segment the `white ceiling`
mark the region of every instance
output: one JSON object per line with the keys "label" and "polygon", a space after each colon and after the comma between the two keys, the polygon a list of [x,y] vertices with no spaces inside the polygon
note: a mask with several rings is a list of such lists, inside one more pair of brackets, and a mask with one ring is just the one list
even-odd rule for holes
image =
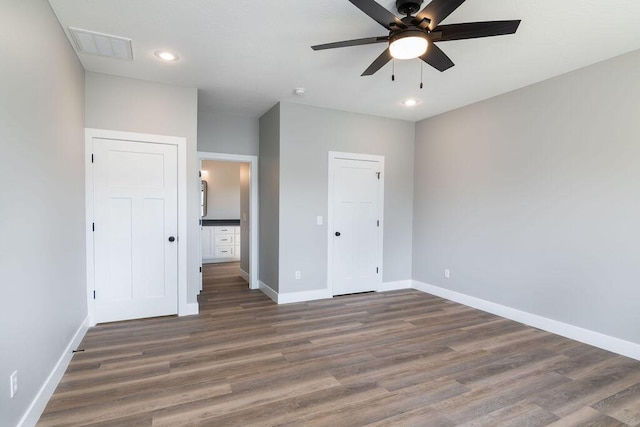
{"label": "white ceiling", "polygon": [[[415,121],[503,93],[640,48],[640,0],[468,0],[442,23],[515,19],[523,19],[516,35],[438,43],[457,65],[444,73],[424,66],[424,89],[420,90],[420,60],[396,61],[396,82],[391,82],[391,63],[369,78],[359,76],[386,46],[381,44],[313,52],[310,45],[387,34],[386,30],[346,0],[49,0],[66,32],[69,26],[133,39],[134,61],[124,61],[79,54],[83,66],[89,71],[199,88],[199,111],[258,117],[280,100]],[[152,54],[161,47],[177,52],[181,59],[174,63],[162,63]],[[399,103],[408,97],[418,98],[422,103],[411,109]],[[377,0],[388,9],[396,13],[395,0]],[[307,88],[303,98],[292,94],[295,87]]]}

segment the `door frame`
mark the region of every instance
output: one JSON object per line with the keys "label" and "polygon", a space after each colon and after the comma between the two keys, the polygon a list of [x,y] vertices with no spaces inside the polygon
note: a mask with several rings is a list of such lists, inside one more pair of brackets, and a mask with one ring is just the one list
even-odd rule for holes
{"label": "door frame", "polygon": [[[258,262],[259,258],[258,241],[258,157],[253,155],[245,155],[198,151],[197,155],[199,163],[199,170],[202,170],[202,160],[210,160],[243,163],[248,163],[250,170],[250,195],[249,254],[250,258],[248,283],[250,289],[259,289],[258,282]],[[200,265],[202,265],[202,258],[201,253],[202,249],[201,234],[199,231],[198,236],[199,243]],[[200,290],[202,290],[202,273],[200,276]]]}
{"label": "door frame", "polygon": [[192,308],[187,302],[187,173],[186,138],[169,136],[89,128],[85,128],[85,190],[86,248],[87,300],[88,316],[90,326],[96,326],[95,311],[95,301],[93,297],[95,286],[94,236],[92,228],[94,213],[94,193],[92,159],[92,150],[94,138],[174,145],[177,147],[177,181],[178,231],[177,235],[178,249],[178,301],[177,312],[179,316],[194,314]]}
{"label": "door frame", "polygon": [[385,179],[384,166],[385,156],[365,154],[330,151],[328,153],[328,202],[327,225],[327,289],[333,297],[333,242],[334,202],[333,198],[334,190],[335,160],[339,159],[369,161],[375,161],[379,162],[380,168],[380,181],[378,211],[378,216],[380,219],[380,227],[378,238],[378,244],[379,248],[378,255],[379,272],[377,282],[376,291],[381,291],[383,280],[383,260],[384,210],[384,179]]}

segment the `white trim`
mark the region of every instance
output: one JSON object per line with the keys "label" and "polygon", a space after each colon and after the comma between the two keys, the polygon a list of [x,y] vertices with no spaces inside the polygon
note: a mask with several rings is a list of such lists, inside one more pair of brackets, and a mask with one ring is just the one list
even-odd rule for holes
{"label": "white trim", "polygon": [[95,314],[95,301],[93,298],[93,290],[95,289],[94,254],[94,239],[92,228],[94,214],[93,197],[93,182],[92,163],[92,142],[93,138],[89,133],[89,129],[85,129],[85,214],[86,236],[86,271],[87,293],[86,292],[88,313],[89,325],[96,326]]}
{"label": "white trim", "polygon": [[250,223],[249,228],[250,232],[249,243],[250,259],[248,284],[250,289],[260,289],[258,278],[258,262],[259,254],[258,237],[259,233],[258,224],[258,156],[246,155],[205,152],[197,151],[198,160],[212,160],[249,163],[250,169]]}
{"label": "white trim", "polygon": [[621,355],[640,360],[640,344],[634,343],[597,332],[512,308],[471,296],[414,280],[412,288],[453,301],[540,329],[616,353]]}
{"label": "white trim", "polygon": [[180,313],[180,316],[196,315],[199,314],[199,303],[195,302],[197,303],[188,303],[184,309],[184,311]]}
{"label": "white trim", "polygon": [[215,264],[219,263],[236,262],[240,260],[239,258],[231,257],[227,258],[222,258],[208,259],[204,259],[202,260],[203,264]]}
{"label": "white trim", "polygon": [[262,292],[276,303],[278,303],[278,293],[263,282],[259,280],[259,290],[262,291]]}
{"label": "white trim", "polygon": [[272,300],[278,304],[285,304],[302,302],[334,298],[327,289],[305,291],[286,293],[280,294],[263,282],[259,280],[259,289]]}
{"label": "white trim", "polygon": [[333,295],[326,289],[321,289],[319,290],[313,290],[278,294],[278,304],[285,304],[302,302],[333,298]]}
{"label": "white trim", "polygon": [[[198,252],[199,274],[199,281],[198,294],[202,293],[203,287],[203,274],[205,261],[202,254],[202,237],[203,231],[202,218],[201,214],[203,209],[200,206],[198,209],[198,238]],[[202,159],[198,158],[198,179],[199,183],[198,188],[198,201],[201,202],[202,182],[202,178],[201,174],[202,168]]]}
{"label": "white trim", "polygon": [[384,282],[383,281],[380,291],[384,292],[391,291],[407,289],[411,289],[413,285],[412,280],[400,280],[402,281]]}
{"label": "white trim", "polygon": [[240,267],[239,273],[241,278],[242,277],[245,281],[249,282],[250,281],[250,277],[249,273],[248,273],[241,268]]}
{"label": "white trim", "polygon": [[379,269],[376,290],[380,292],[383,288],[383,257],[384,247],[383,243],[384,227],[384,191],[385,175],[384,166],[385,156],[375,155],[329,151],[328,154],[328,192],[327,196],[328,200],[327,225],[327,292],[333,297],[333,267],[332,263],[333,257],[333,213],[334,203],[333,199],[334,179],[334,159],[341,159],[370,161],[379,163],[381,176],[380,180],[379,191],[378,216],[380,220],[380,226],[378,236],[379,242],[378,261]]}
{"label": "white trim", "polygon": [[96,323],[95,314],[95,302],[93,298],[94,282],[94,247],[93,234],[91,225],[93,221],[93,178],[91,162],[93,138],[96,138],[175,145],[177,149],[177,158],[178,224],[178,299],[177,314],[181,316],[195,314],[187,302],[187,207],[187,161],[186,148],[187,142],[185,137],[179,137],[128,132],[99,129],[85,128],[85,162],[86,228],[87,298],[89,324],[93,327]]}
{"label": "white trim", "polygon": [[45,381],[39,390],[25,413],[17,425],[18,427],[35,426],[63,376],[73,356],[72,351],[76,349],[80,344],[89,328],[90,318],[87,316],[82,322]]}

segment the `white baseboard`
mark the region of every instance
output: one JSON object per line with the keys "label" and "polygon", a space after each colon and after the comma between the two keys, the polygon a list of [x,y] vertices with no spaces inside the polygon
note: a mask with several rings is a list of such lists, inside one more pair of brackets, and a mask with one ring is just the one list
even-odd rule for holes
{"label": "white baseboard", "polygon": [[203,259],[202,262],[204,264],[215,264],[220,263],[235,262],[240,261],[240,257],[228,257],[226,258],[218,258],[210,259],[212,258],[207,259]]}
{"label": "white baseboard", "polygon": [[82,322],[78,329],[65,349],[51,372],[38,392],[20,421],[17,426],[20,427],[31,427],[36,425],[46,406],[63,376],[73,356],[72,351],[76,349],[80,344],[86,333],[89,328],[89,317],[87,316]]}
{"label": "white baseboard", "polygon": [[326,289],[319,290],[306,291],[287,293],[282,293],[278,294],[278,304],[284,304],[317,300],[333,298],[333,295]]}
{"label": "white baseboard", "polygon": [[239,271],[240,277],[241,277],[249,283],[250,281],[250,277],[249,273],[245,271],[244,271],[241,267]]}
{"label": "white baseboard", "polygon": [[271,299],[275,302],[278,303],[278,293],[263,282],[259,280],[259,290],[261,291]]}
{"label": "white baseboard", "polygon": [[453,301],[512,320],[584,343],[610,351],[621,355],[640,360],[640,344],[634,343],[597,332],[561,322],[478,298],[414,280],[412,288]]}
{"label": "white baseboard", "polygon": [[287,293],[279,293],[274,290],[263,282],[259,280],[259,289],[272,300],[278,304],[284,304],[309,301],[323,299],[331,298],[333,297],[327,289],[306,291]]}
{"label": "white baseboard", "polygon": [[384,282],[383,281],[380,291],[383,292],[398,290],[406,289],[410,289],[414,286],[412,280],[400,280],[402,281]]}
{"label": "white baseboard", "polygon": [[196,301],[196,303],[188,303],[184,305],[184,309],[179,312],[179,316],[182,316],[195,315],[199,314],[199,305]]}

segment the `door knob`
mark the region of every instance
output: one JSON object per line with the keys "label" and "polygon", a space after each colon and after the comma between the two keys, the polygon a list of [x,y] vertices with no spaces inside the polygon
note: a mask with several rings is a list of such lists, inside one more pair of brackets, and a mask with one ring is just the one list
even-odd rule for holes
{"label": "door knob", "polygon": [[339,236],[338,237],[342,234],[339,232],[335,232],[335,236]]}
{"label": "door knob", "polygon": [[175,237],[173,236],[171,236],[168,238],[169,242],[173,242],[175,241]]}

